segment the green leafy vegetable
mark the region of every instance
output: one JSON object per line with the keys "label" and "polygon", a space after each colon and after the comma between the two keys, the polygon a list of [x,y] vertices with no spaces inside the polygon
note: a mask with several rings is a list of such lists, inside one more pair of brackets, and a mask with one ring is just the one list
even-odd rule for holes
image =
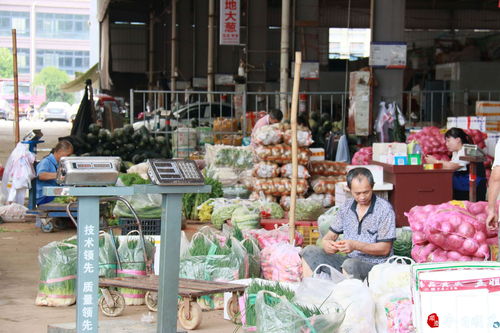
{"label": "green leafy vegetable", "polygon": [[125,186],[129,186],[141,184],[150,184],[150,181],[142,178],[138,173],[127,173],[123,174],[120,174],[119,177]]}

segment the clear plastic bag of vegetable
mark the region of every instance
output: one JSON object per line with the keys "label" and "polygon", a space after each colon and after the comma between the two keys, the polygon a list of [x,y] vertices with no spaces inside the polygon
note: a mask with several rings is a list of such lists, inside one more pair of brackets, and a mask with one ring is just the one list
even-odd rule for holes
{"label": "clear plastic bag of vegetable", "polygon": [[256,132],[253,137],[256,144],[261,145],[272,145],[282,143],[283,139],[283,132],[279,124],[269,125],[263,126],[256,130]]}
{"label": "clear plastic bag of vegetable", "polygon": [[337,213],[339,209],[339,207],[335,206],[329,209],[324,213],[318,217],[318,224],[321,237],[324,237],[328,232],[331,225],[336,221]]}
{"label": "clear plastic bag of vegetable", "polygon": [[[160,218],[162,210],[161,206],[162,198],[160,194],[141,194],[143,195],[123,196],[124,200],[125,199],[129,202],[136,212],[139,217],[147,219]],[[121,201],[117,201],[112,213],[117,217],[130,218],[134,218],[134,216],[128,207]],[[124,186],[124,184],[120,178],[117,182],[116,186]],[[132,174],[126,174],[129,175],[134,175]]]}
{"label": "clear plastic bag of vegetable", "polygon": [[288,243],[276,243],[269,246],[265,247],[261,253],[261,265],[263,277],[268,280],[284,282],[299,282],[302,278],[302,261],[299,255],[301,249],[300,247],[296,247]]}
{"label": "clear plastic bag of vegetable", "polygon": [[252,229],[256,229],[260,228],[260,212],[257,208],[251,207],[242,206],[235,209],[232,214],[231,219],[231,223],[242,231]]}
{"label": "clear plastic bag of vegetable", "polygon": [[259,198],[259,199],[255,204],[255,206],[259,209],[260,213],[260,216],[263,218],[276,219],[280,219],[284,217],[284,211],[281,206],[277,203],[275,202],[271,202],[263,198]]}
{"label": "clear plastic bag of vegetable", "polygon": [[277,295],[269,291],[263,290],[258,292],[255,301],[257,332],[278,333],[329,332],[335,332],[341,324],[341,316],[323,315],[318,309],[299,306],[290,302],[285,297]]}
{"label": "clear plastic bag of vegetable", "polygon": [[297,221],[316,221],[320,215],[324,213],[324,209],[322,204],[317,201],[308,199],[297,199],[295,213],[295,217]]}
{"label": "clear plastic bag of vegetable", "polygon": [[116,277],[117,268],[116,245],[114,240],[111,235],[107,232],[101,231],[99,234],[99,276],[110,277]]}
{"label": "clear plastic bag of vegetable", "polygon": [[38,257],[40,268],[40,277],[38,291],[35,302],[36,305],[47,306],[68,306],[76,303],[76,282],[77,260],[77,246],[74,244],[56,241],[48,244],[40,248]]}
{"label": "clear plastic bag of vegetable", "polygon": [[322,194],[312,193],[308,198],[308,199],[313,200],[320,202],[323,206],[323,207],[327,208],[332,207],[335,203],[335,198],[333,194],[329,193]]}
{"label": "clear plastic bag of vegetable", "polygon": [[245,254],[245,250],[238,240],[231,238],[226,244],[222,245],[218,242],[210,239],[210,237],[202,233],[196,233],[193,237],[188,251],[184,257],[180,259],[180,266],[179,277],[193,279],[209,281],[230,281],[243,278],[245,277],[246,269],[244,264]]}
{"label": "clear plastic bag of vegetable", "polygon": [[[312,138],[312,135],[310,130],[300,125],[297,131],[297,143],[299,147],[308,147],[314,142]],[[286,144],[291,145],[292,139],[292,135],[291,128],[284,133],[284,141]]]}
{"label": "clear plastic bag of vegetable", "polygon": [[277,164],[268,162],[260,162],[256,164],[255,163],[253,170],[253,175],[254,177],[263,178],[271,178],[278,177],[280,173],[280,170]]}
{"label": "clear plastic bag of vegetable", "polygon": [[[280,171],[281,177],[292,178],[292,165],[293,164],[289,163],[285,165],[283,165],[280,169]],[[302,165],[298,165],[298,178],[305,179],[309,178],[310,176],[309,171]]]}
{"label": "clear plastic bag of vegetable", "polygon": [[[249,230],[248,233],[256,239],[261,249],[263,249],[269,246],[274,245],[278,243],[286,243],[290,241],[289,234],[289,230],[288,223],[280,227],[270,230],[263,229],[253,230]],[[303,242],[303,236],[299,232],[295,231],[295,244],[299,247]]]}
{"label": "clear plastic bag of vegetable", "polygon": [[233,213],[235,209],[237,209],[240,205],[232,203],[232,201],[224,199],[216,199],[213,205],[213,211],[211,217],[211,222],[214,227],[220,230],[225,221],[231,219]]}

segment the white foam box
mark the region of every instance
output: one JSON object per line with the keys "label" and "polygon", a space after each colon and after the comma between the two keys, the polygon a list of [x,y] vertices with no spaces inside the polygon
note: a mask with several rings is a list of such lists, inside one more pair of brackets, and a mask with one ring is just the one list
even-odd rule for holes
{"label": "white foam box", "polygon": [[[254,278],[254,279],[249,278],[247,279],[243,279],[231,281],[227,281],[227,283],[239,284],[247,286],[251,284],[253,280],[254,281],[258,282],[260,284],[273,284],[277,282],[275,281],[266,280],[258,278]],[[230,316],[228,315],[227,308],[228,301],[231,299],[233,293],[227,292],[225,293],[224,294],[224,312],[223,317],[227,320],[231,320]],[[300,283],[283,282],[279,282],[281,286],[287,287],[295,292],[298,288]]]}
{"label": "white foam box", "polygon": [[383,167],[379,165],[349,165],[346,167],[346,171],[348,172],[352,169],[359,167],[363,167],[368,169],[372,173],[374,180],[375,184],[380,184],[384,183],[384,179],[383,174],[384,174]]}
{"label": "white foam box", "polygon": [[500,116],[500,101],[476,101],[476,116]]}
{"label": "white foam box", "polygon": [[310,161],[324,161],[325,159],[325,150],[322,148],[311,148],[309,149],[311,152]]}
{"label": "white foam box", "polygon": [[453,262],[416,264],[412,266],[412,279],[413,317],[414,325],[419,333],[491,333],[500,331],[500,262],[481,261],[479,262]]}
{"label": "white foam box", "polygon": [[457,123],[456,127],[463,129],[474,129],[479,130],[485,132],[486,130],[486,117],[484,116],[469,116],[467,117],[457,117]]}
{"label": "white foam box", "polygon": [[[347,182],[339,182],[335,184],[335,206],[339,206],[343,205],[346,201],[352,197],[350,190],[347,186]],[[375,183],[373,190],[375,195],[389,201],[389,191],[393,190],[393,184],[389,183]]]}
{"label": "white foam box", "polygon": [[486,149],[485,149],[487,154],[493,157],[495,156],[495,148],[497,143],[500,138],[500,132],[487,132],[488,137],[487,138],[485,141]]}
{"label": "white foam box", "polygon": [[457,117],[447,117],[447,129],[454,128],[452,127],[457,127]]}

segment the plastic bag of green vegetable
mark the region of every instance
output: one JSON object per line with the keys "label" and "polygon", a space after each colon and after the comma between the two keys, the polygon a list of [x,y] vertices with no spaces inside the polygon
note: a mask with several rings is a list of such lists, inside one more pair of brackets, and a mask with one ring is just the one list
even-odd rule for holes
{"label": "plastic bag of green vegetable", "polygon": [[271,292],[263,290],[257,293],[255,309],[256,309],[256,324],[258,332],[275,333],[300,333],[304,332],[319,333],[334,332],[342,323],[328,315],[324,315],[316,308],[311,308],[298,305],[291,302],[284,297]]}
{"label": "plastic bag of green vegetable", "polygon": [[221,229],[225,221],[231,219],[233,213],[235,209],[237,209],[240,205],[232,203],[232,201],[224,200],[216,200],[213,205],[214,207],[211,217],[211,222],[216,229]]}
{"label": "plastic bag of green vegetable", "polygon": [[[154,245],[149,241],[146,240],[142,241],[140,236],[131,238],[130,235],[134,233],[140,234],[136,229],[127,234],[125,238],[121,240],[117,251],[121,262],[121,266],[117,271],[118,277],[134,277],[146,275],[146,264],[144,254],[145,250],[149,259],[153,257]],[[144,297],[146,291],[126,288],[118,288],[124,297],[126,305],[140,305],[144,304]]]}
{"label": "plastic bag of green vegetable", "polygon": [[324,210],[322,204],[317,201],[313,200],[303,199],[297,199],[295,213],[295,217],[297,221],[316,221],[321,214],[323,214]]}
{"label": "plastic bag of green vegetable", "polygon": [[255,204],[256,208],[257,206],[260,211],[261,218],[280,219],[284,217],[284,211],[283,209],[278,203],[265,200],[258,200]]}
{"label": "plastic bag of green vegetable", "polygon": [[256,229],[260,228],[260,214],[259,210],[253,207],[241,206],[234,210],[231,216],[231,223],[238,228],[243,231],[251,229]]}
{"label": "plastic bag of green vegetable", "polygon": [[110,277],[116,277],[117,264],[116,251],[116,247],[115,242],[112,236],[108,232],[101,231],[99,234],[99,276]]}
{"label": "plastic bag of green vegetable", "polygon": [[77,253],[77,246],[74,244],[56,241],[50,243],[39,249],[40,279],[37,297],[34,304],[45,306],[68,306],[74,304],[76,300],[75,285],[76,287]]}

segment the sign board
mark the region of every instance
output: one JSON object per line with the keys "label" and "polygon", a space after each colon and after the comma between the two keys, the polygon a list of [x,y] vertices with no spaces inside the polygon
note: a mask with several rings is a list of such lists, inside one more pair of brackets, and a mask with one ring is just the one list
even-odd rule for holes
{"label": "sign board", "polygon": [[234,85],[234,80],[233,75],[229,74],[215,74],[215,78],[214,78],[216,86],[217,85]]}
{"label": "sign board", "polygon": [[220,0],[220,20],[219,24],[220,28],[220,34],[219,38],[220,42],[220,45],[240,45],[240,0]]}
{"label": "sign board", "polygon": [[[315,79],[319,79],[319,62],[302,62],[300,74],[301,79],[311,79],[309,80]],[[292,64],[291,68],[294,68],[295,64],[293,61]],[[294,71],[291,71],[292,77],[293,79],[294,75]]]}
{"label": "sign board", "polygon": [[407,46],[405,42],[372,42],[370,52],[369,65],[376,68],[397,69],[402,69],[406,68]]}

